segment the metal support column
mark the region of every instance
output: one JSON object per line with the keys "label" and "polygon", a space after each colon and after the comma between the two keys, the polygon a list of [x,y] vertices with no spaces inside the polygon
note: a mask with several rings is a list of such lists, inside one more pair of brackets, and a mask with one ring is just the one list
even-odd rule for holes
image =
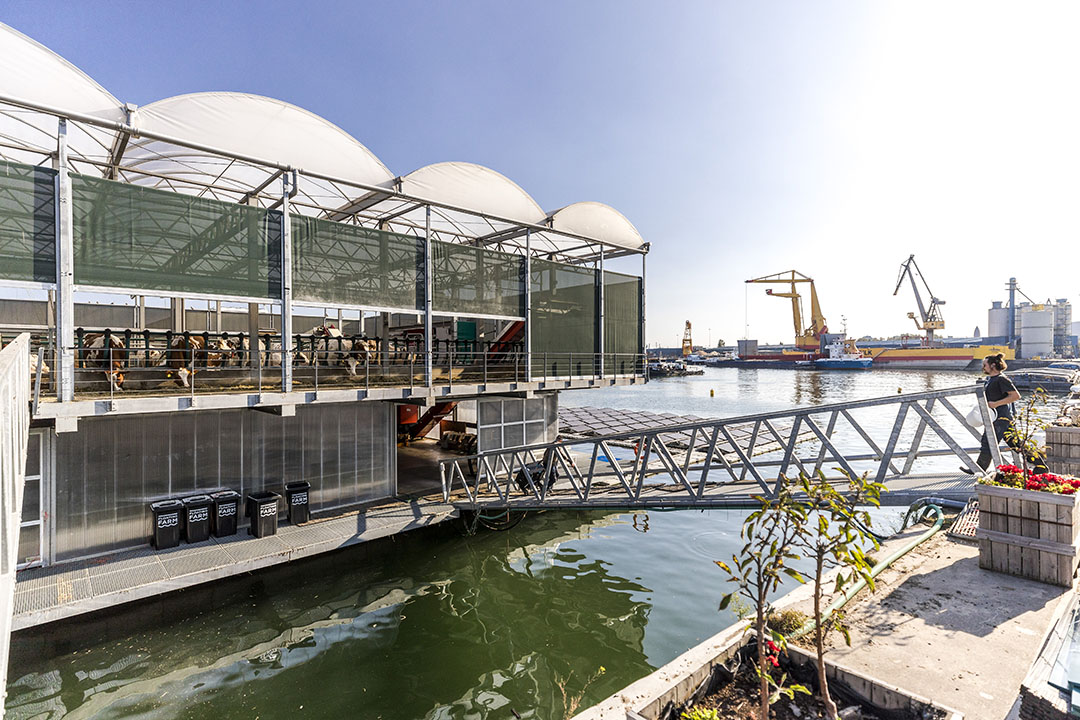
{"label": "metal support column", "polygon": [[599,369],[598,374],[600,378],[604,377],[605,330],[604,259],[604,249],[601,245],[598,263],[598,310],[597,314],[598,320],[598,340],[597,345],[599,352]]}
{"label": "metal support column", "polygon": [[638,350],[644,355],[643,360],[645,366],[640,371],[647,376],[647,364],[648,366],[646,339],[646,259],[647,255],[643,252],[641,256],[642,261],[641,272],[640,301],[640,336],[638,346]]}
{"label": "metal support column", "polygon": [[56,216],[55,220],[56,256],[56,285],[57,365],[59,380],[56,386],[58,400],[62,402],[72,401],[74,389],[74,327],[73,276],[73,222],[72,189],[69,171],[66,118],[59,118],[58,123],[58,140],[56,161]]}
{"label": "metal support column", "polygon": [[433,339],[432,316],[433,288],[432,289],[433,273],[431,231],[431,208],[427,205],[425,216],[424,257],[424,331],[425,353],[425,374],[427,387],[431,388],[433,384]]}
{"label": "metal support column", "polygon": [[292,364],[293,360],[292,341],[292,247],[290,213],[290,199],[297,193],[297,171],[283,174],[281,217],[281,277],[282,281],[281,292],[281,321],[282,393],[292,392]]}
{"label": "metal support column", "polygon": [[531,254],[531,231],[526,228],[525,241],[525,255],[524,272],[525,276],[524,285],[525,304],[524,311],[524,328],[525,360],[526,364],[525,375],[526,382],[532,382],[532,327]]}

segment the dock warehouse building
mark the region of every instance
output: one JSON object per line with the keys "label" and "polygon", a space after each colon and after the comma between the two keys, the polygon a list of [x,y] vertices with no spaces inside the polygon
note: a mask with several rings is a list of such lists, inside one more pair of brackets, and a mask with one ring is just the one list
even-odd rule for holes
{"label": "dock warehouse building", "polygon": [[147,544],[151,531],[150,502],[219,490],[281,492],[288,481],[307,481],[315,514],[394,496],[423,474],[416,452],[447,452],[417,439],[454,431],[480,451],[555,440],[559,391],[644,382],[644,270],[649,246],[623,214],[603,204],[585,201],[547,212],[517,184],[487,167],[446,161],[397,176],[357,139],[311,112],[275,99],[233,92],[193,93],[136,107],[122,102],[58,55],[7,26],[0,25],[0,289],[0,341],[30,334],[32,414],[18,555],[19,567],[57,564]]}

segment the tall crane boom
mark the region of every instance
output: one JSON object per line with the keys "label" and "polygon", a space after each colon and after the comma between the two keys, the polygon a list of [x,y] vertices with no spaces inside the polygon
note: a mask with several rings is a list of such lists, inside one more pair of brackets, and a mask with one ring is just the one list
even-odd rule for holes
{"label": "tall crane boom", "polygon": [[[792,270],[748,280],[745,283],[768,284],[782,284],[791,286],[788,292],[774,292],[771,288],[766,290],[767,295],[791,299],[792,310],[795,333],[795,344],[799,349],[815,352],[820,351],[820,336],[828,331],[825,319],[821,312],[813,279],[795,270]],[[801,297],[796,288],[797,284],[809,284],[811,307],[810,324],[804,327]]]}
{"label": "tall crane boom", "polygon": [[[926,333],[924,342],[928,347],[933,345],[935,331],[944,329],[945,325],[940,308],[946,302],[934,296],[916,263],[912,254],[901,266],[894,294],[896,296],[906,276],[909,279],[919,311],[919,318],[912,312],[908,312],[908,317],[914,320],[917,327]],[[930,300],[928,307],[924,304],[916,278],[917,276]]]}

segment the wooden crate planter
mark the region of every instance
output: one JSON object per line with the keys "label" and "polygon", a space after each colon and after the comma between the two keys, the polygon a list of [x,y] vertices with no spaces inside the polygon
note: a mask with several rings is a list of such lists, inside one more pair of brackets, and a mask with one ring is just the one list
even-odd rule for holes
{"label": "wooden crate planter", "polygon": [[979,564],[982,568],[1062,586],[1070,587],[1077,567],[1077,535],[1080,524],[1076,496],[985,485],[978,485],[979,523],[977,534],[980,549]]}
{"label": "wooden crate planter", "polygon": [[1046,430],[1047,466],[1052,473],[1080,477],[1080,427],[1068,427],[1048,426]]}

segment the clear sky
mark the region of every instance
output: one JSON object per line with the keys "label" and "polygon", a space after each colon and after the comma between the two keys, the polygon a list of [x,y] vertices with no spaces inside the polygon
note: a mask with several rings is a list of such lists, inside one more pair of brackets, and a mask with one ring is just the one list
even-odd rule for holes
{"label": "clear sky", "polygon": [[1034,300],[1063,297],[1080,304],[1080,83],[1080,3],[913,2],[875,3],[831,2],[435,2],[58,2],[6,0],[0,19],[68,58],[123,101],[141,104],[176,94],[208,90],[246,91],[281,98],[324,116],[363,142],[397,175],[437,161],[462,160],[488,165],[515,180],[548,210],[579,200],[603,201],[622,211],[653,245],[648,260],[648,343],[676,344],[686,318],[694,322],[696,341],[733,341],[745,332],[765,342],[790,341],[793,333],[787,301],[765,297],[763,286],[745,286],[744,279],[795,268],[815,278],[829,327],[878,336],[915,329],[905,313],[916,308],[909,289],[891,296],[900,263],[914,252],[935,294],[945,300],[946,334],[970,335],[976,325],[986,332],[986,309],[1012,274]]}

